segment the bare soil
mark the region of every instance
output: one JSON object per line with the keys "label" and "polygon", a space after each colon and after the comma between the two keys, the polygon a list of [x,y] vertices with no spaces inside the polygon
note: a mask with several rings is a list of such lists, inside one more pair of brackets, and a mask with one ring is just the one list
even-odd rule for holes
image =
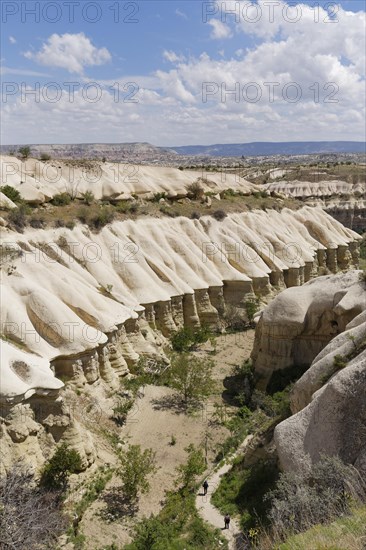
{"label": "bare soil", "polygon": [[[222,381],[231,371],[233,366],[240,364],[250,356],[254,338],[254,331],[218,336],[216,346],[216,354],[212,354],[211,344],[203,345],[197,354],[209,357],[214,361],[214,376],[217,381],[217,391],[200,410],[192,414],[187,414],[174,405],[174,392],[167,387],[146,386],[142,389],[141,394],[131,412],[127,423],[120,431],[120,439],[129,444],[140,444],[142,449],[151,448],[156,452],[156,458],[159,469],[150,479],[150,492],[140,497],[138,511],[133,515],[128,515],[127,510],[111,522],[106,521],[106,515],[114,498],[118,500],[118,491],[114,493],[121,483],[117,476],[112,479],[100,497],[86,511],[80,524],[80,530],[86,537],[85,547],[91,550],[99,550],[114,542],[119,548],[131,541],[131,528],[137,520],[158,513],[162,506],[165,492],[174,488],[176,473],[176,467],[185,462],[186,456],[185,448],[191,443],[207,451],[208,471],[212,471],[218,444],[228,437],[229,433],[227,429],[212,422],[215,403],[224,403],[221,394],[224,389]],[[173,435],[176,441],[173,446],[171,443]]]}

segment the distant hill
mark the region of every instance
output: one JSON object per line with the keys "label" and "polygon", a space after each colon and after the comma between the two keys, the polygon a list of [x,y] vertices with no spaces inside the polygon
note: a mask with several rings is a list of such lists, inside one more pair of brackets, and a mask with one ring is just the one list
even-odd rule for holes
{"label": "distant hill", "polygon": [[[32,156],[38,156],[43,153],[48,154],[53,158],[69,158],[73,159],[88,158],[95,158],[100,160],[104,157],[109,160],[115,161],[132,160],[141,159],[141,161],[165,158],[169,159],[177,157],[177,153],[166,148],[159,147],[143,142],[134,142],[130,143],[91,143],[69,144],[34,144],[30,145]],[[18,149],[20,145],[4,145],[0,147],[0,151],[5,154]]]}
{"label": "distant hill", "polygon": [[366,142],[339,141],[329,142],[280,142],[276,143],[268,142],[259,142],[235,144],[194,145],[174,147],[168,149],[182,155],[224,157],[237,156],[259,156],[282,155],[301,155],[331,153],[366,153]]}
{"label": "distant hill", "polygon": [[[122,143],[91,143],[69,144],[30,144],[31,156],[39,157],[42,153],[47,154],[54,158],[76,159],[85,158],[101,160],[105,157],[109,161],[175,165],[190,158],[194,163],[198,157],[203,161],[210,158],[215,159],[225,158],[256,157],[313,155],[328,154],[366,154],[366,143],[345,141],[330,142],[283,142],[279,143],[265,142],[259,142],[236,144],[192,145],[173,147],[160,147],[144,142]],[[19,145],[1,145],[0,151],[5,154],[18,151]]]}

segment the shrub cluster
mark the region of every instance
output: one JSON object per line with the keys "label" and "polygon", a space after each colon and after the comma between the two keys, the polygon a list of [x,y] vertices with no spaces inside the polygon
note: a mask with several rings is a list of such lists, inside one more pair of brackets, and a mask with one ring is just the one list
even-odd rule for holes
{"label": "shrub cluster", "polygon": [[13,187],[9,185],[5,185],[5,186],[0,187],[0,191],[13,202],[16,203],[22,201],[21,196],[18,190]]}
{"label": "shrub cluster", "polygon": [[172,346],[174,351],[181,352],[189,351],[193,350],[196,344],[207,342],[212,335],[210,329],[206,326],[202,326],[194,329],[190,327],[185,327],[181,329],[173,335],[171,340]]}
{"label": "shrub cluster", "polygon": [[366,502],[366,489],[365,482],[361,477],[359,473],[353,466],[344,464],[339,457],[331,457],[323,455],[310,471],[302,470],[297,473],[289,472],[281,474],[275,488],[265,497],[271,504],[269,517],[275,536],[283,539],[290,533],[296,533],[304,531],[313,525],[321,523],[327,523],[340,516],[349,513],[352,505],[356,503]]}

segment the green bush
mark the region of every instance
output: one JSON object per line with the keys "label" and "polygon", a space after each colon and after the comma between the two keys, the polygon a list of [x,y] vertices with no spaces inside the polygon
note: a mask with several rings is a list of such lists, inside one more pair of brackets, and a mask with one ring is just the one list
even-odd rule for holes
{"label": "green bush", "polygon": [[162,199],[166,199],[167,197],[167,193],[165,192],[155,192],[151,200],[153,202],[158,202]]}
{"label": "green bush", "polygon": [[70,204],[72,199],[70,194],[65,192],[55,195],[51,201],[52,204],[56,206],[65,206]]}
{"label": "green bush", "polygon": [[13,202],[19,202],[22,200],[19,191],[14,188],[14,187],[7,185],[0,187],[0,191],[6,196]]}
{"label": "green bush", "polygon": [[178,476],[177,480],[177,484],[182,486],[183,489],[190,491],[194,490],[196,483],[196,478],[200,475],[205,471],[206,467],[205,459],[201,449],[195,448],[193,444],[191,444],[184,449],[188,455],[187,462],[184,464],[177,467]]}
{"label": "green bush", "polygon": [[366,259],[366,233],[363,237],[362,241],[360,243],[360,258],[362,259]]}
{"label": "green bush", "polygon": [[42,470],[40,480],[39,482],[40,486],[52,490],[65,490],[67,487],[69,475],[76,472],[81,471],[82,467],[81,457],[77,451],[68,447],[66,443],[62,443],[57,449],[51,458],[44,466]]}
{"label": "green bush", "polygon": [[27,224],[27,216],[30,212],[30,208],[25,204],[20,204],[18,207],[9,212],[8,216],[8,220],[13,227],[18,231],[22,232],[24,228]]}
{"label": "green bush", "polygon": [[29,221],[29,225],[33,228],[43,228],[45,224],[45,222],[44,218],[42,218],[32,217]]}
{"label": "green bush", "polygon": [[76,217],[82,224],[87,224],[89,216],[89,209],[85,206],[83,206],[78,209]]}
{"label": "green bush", "polygon": [[18,149],[18,151],[19,155],[23,158],[27,159],[30,155],[31,150],[29,146],[23,146]]}
{"label": "green bush", "polygon": [[112,222],[115,216],[114,212],[110,207],[106,206],[102,206],[99,211],[97,215],[91,219],[91,225],[96,229],[100,229],[106,225]]}
{"label": "green bush", "polygon": [[85,191],[87,192],[82,193],[82,199],[85,204],[90,205],[94,202],[95,198],[94,194],[90,191]]}
{"label": "green bush", "polygon": [[194,211],[193,213],[192,211],[190,218],[194,220],[197,219],[197,220],[200,219],[201,215],[199,212]]}
{"label": "green bush", "polygon": [[227,217],[227,215],[225,212],[225,211],[219,209],[219,210],[214,211],[212,214],[212,216],[215,220],[220,221],[221,221]]}
{"label": "green bush", "polygon": [[47,161],[51,160],[51,156],[49,154],[45,153],[41,153],[40,158],[41,161]]}
{"label": "green bush", "polygon": [[254,317],[257,312],[259,308],[260,300],[256,297],[251,297],[246,300],[244,304],[245,310],[250,324],[253,325],[253,323]]}
{"label": "green bush", "polygon": [[121,400],[113,409],[113,413],[112,418],[118,426],[123,426],[125,423],[129,412],[133,406],[133,402],[134,403],[132,399],[127,399],[123,401]]}
{"label": "green bush", "polygon": [[203,197],[204,193],[204,189],[198,181],[196,181],[191,183],[186,186],[187,195],[194,200],[198,200]]}
{"label": "green bush", "polygon": [[172,346],[174,351],[180,352],[189,351],[193,349],[197,344],[207,342],[212,335],[211,331],[207,326],[203,325],[203,326],[194,329],[189,327],[185,327],[181,329],[172,336],[171,341]]}

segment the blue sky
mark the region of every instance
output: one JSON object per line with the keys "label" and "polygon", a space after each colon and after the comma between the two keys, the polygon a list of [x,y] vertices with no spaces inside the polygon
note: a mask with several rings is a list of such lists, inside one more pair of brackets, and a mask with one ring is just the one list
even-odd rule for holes
{"label": "blue sky", "polygon": [[[365,3],[361,0],[344,0],[337,5],[322,1],[319,6],[328,6],[329,18],[323,8],[314,9],[315,1],[289,2],[273,0],[274,22],[267,2],[259,0],[255,11],[248,0],[219,2],[151,0],[126,2],[113,0],[98,2],[75,2],[74,21],[70,21],[70,8],[67,2],[59,1],[57,11],[54,2],[40,1],[39,21],[28,11],[38,3],[3,1],[1,50],[2,72],[2,143],[20,143],[149,141],[157,145],[249,141],[297,141],[307,139],[365,139],[365,71],[364,67]],[[102,96],[94,103],[83,97],[82,90],[92,81]],[[48,101],[50,83],[56,83],[63,96],[56,101]],[[246,86],[253,81],[261,97],[253,103]],[[286,100],[287,89],[295,94],[294,81],[302,97],[296,102]],[[71,101],[66,82],[79,82]],[[21,83],[24,90],[46,89],[46,94],[21,94]],[[266,82],[278,82],[272,102]],[[111,86],[117,81],[121,91],[117,101]],[[227,11],[234,8],[238,19]],[[128,101],[132,89],[135,102]],[[203,87],[213,93],[203,95]],[[235,88],[235,94],[224,93]]]}

